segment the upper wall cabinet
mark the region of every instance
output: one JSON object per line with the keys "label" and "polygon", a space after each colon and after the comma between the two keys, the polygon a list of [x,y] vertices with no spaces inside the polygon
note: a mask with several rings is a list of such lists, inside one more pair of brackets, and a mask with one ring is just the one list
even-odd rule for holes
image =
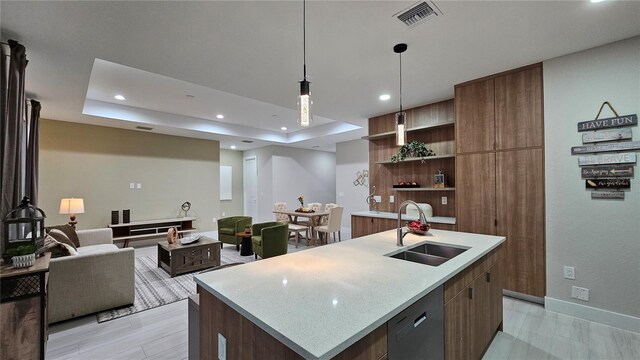
{"label": "upper wall cabinet", "polygon": [[456,85],[455,90],[456,142],[458,154],[487,151],[539,147],[543,145],[542,70],[540,64],[516,70],[487,79]]}
{"label": "upper wall cabinet", "polygon": [[495,100],[496,150],[535,147],[543,146],[542,96],[542,70],[540,66],[536,66],[524,70],[500,76],[495,78]]}
{"label": "upper wall cabinet", "polygon": [[495,134],[494,78],[488,80],[459,85],[455,86],[455,112],[457,153],[467,153],[494,150]]}

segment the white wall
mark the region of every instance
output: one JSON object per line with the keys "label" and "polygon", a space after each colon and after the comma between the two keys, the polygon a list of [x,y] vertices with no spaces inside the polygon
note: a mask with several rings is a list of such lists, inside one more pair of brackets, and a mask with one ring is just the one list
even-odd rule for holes
{"label": "white wall", "polygon": [[312,202],[319,202],[324,204],[328,202],[335,202],[336,186],[335,180],[336,174],[336,158],[334,153],[277,146],[269,146],[244,152],[243,157],[257,156],[258,186],[258,217],[254,222],[270,221],[274,220],[273,207],[273,202],[286,202],[290,210],[299,207],[297,199],[300,195],[305,195],[305,204]]}
{"label": "white wall", "polygon": [[351,213],[361,211],[366,211],[370,208],[366,202],[366,198],[369,194],[369,179],[367,179],[367,186],[356,186],[352,183],[357,179],[357,173],[368,169],[369,153],[369,143],[365,140],[355,140],[336,144],[336,198],[339,205],[344,207],[342,226],[343,238],[350,237],[351,229]]}
{"label": "white wall", "polygon": [[[640,114],[640,36],[627,40],[557,58],[544,62],[545,169],[546,185],[546,218],[547,308],[634,330],[640,332],[640,205],[640,184],[639,167],[635,167],[636,174],[624,201],[608,200],[592,200],[580,175],[577,156],[570,156],[570,148],[581,144],[581,134],[577,132],[577,122],[594,119],[602,102],[609,101],[620,115]],[[571,285],[590,288],[590,302],[585,302],[571,298]],[[576,281],[563,279],[563,265],[575,266]],[[639,127],[632,127],[634,141],[640,141]],[[612,113],[604,109],[604,117],[613,117]]]}

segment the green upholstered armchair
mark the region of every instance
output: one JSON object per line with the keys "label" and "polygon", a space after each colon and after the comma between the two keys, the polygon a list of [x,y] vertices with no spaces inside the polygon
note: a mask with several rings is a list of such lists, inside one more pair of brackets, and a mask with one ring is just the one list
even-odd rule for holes
{"label": "green upholstered armchair", "polygon": [[286,254],[288,249],[288,224],[279,222],[267,222],[252,225],[252,245],[256,260],[258,255],[263,259],[275,256]]}
{"label": "green upholstered armchair", "polygon": [[245,228],[252,225],[252,218],[248,216],[233,216],[231,217],[221,218],[217,221],[218,227],[218,234],[220,243],[224,243],[236,245],[236,250],[239,250],[241,241],[236,235],[236,233],[245,231]]}

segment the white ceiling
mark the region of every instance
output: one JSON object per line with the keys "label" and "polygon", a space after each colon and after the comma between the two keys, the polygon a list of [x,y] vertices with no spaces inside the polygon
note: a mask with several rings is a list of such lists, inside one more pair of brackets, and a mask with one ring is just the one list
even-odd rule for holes
{"label": "white ceiling", "polygon": [[[295,100],[302,74],[302,3],[298,1],[206,1],[50,2],[2,1],[0,8],[1,40],[16,39],[27,47],[27,93],[42,102],[44,118],[132,129],[137,125],[151,126],[154,132],[220,140],[222,149],[235,143],[239,150],[274,144],[333,151],[337,142],[354,139],[366,134],[366,119],[398,109],[398,58],[391,48],[399,41],[409,44],[403,59],[403,106],[407,108],[453,97],[453,84],[635,36],[640,34],[640,1],[607,1],[595,4],[588,1],[435,1],[444,14],[410,29],[391,16],[416,2],[410,1],[310,1],[307,5],[307,66],[317,120],[312,128],[301,130],[295,123]],[[123,103],[112,99],[116,91],[128,97]],[[383,92],[393,96],[387,103],[377,99]],[[219,113],[226,115],[222,121],[214,117]],[[242,139],[254,140],[252,144],[240,143]]]}

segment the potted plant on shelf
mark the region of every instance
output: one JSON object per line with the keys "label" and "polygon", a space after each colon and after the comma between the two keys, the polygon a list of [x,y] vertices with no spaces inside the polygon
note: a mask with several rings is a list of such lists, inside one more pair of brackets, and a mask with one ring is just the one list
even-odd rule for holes
{"label": "potted plant on shelf", "polygon": [[25,245],[21,245],[15,248],[7,250],[6,255],[11,258],[12,264],[14,268],[21,268],[28,267],[32,266],[35,262],[35,254],[37,250],[36,246],[32,244]]}
{"label": "potted plant on shelf", "polygon": [[391,162],[396,163],[402,161],[409,157],[410,158],[419,158],[424,163],[425,157],[434,156],[436,155],[434,151],[427,148],[425,143],[419,142],[415,140],[411,142],[400,147],[397,153],[391,157]]}

